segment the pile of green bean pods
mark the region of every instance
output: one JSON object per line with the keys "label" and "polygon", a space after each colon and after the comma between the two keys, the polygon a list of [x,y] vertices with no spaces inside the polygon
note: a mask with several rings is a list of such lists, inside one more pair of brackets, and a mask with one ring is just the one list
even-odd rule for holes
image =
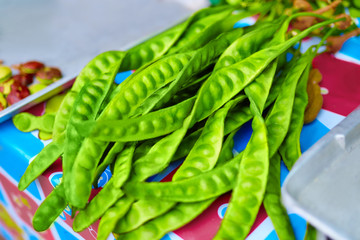
{"label": "pile of green bean pods", "polygon": [[[33,159],[17,186],[22,191],[61,156],[63,171],[62,181],[40,205],[33,218],[33,228],[38,231],[47,230],[67,206],[71,207],[74,219],[73,226],[74,231],[83,231],[100,218],[97,238],[104,240],[112,233],[116,233],[117,239],[160,239],[168,232],[187,224],[198,216],[220,195],[232,190],[232,196],[224,218],[214,239],[225,240],[246,238],[255,220],[262,201],[280,239],[295,239],[287,213],[280,201],[280,159],[290,169],[301,154],[299,140],[304,118],[304,113],[308,102],[306,88],[312,61],[318,49],[329,35],[339,32],[333,24],[342,20],[305,12],[275,17],[272,11],[273,3],[256,1],[245,5],[222,5],[201,9],[183,22],[125,51],[109,51],[98,55],[83,68],[72,87],[62,99],[59,108],[43,116],[37,117],[22,112],[13,118],[14,123],[22,132],[37,129],[51,134],[53,140]],[[238,154],[233,155],[234,135],[249,120],[253,131],[246,148]],[[146,182],[148,178],[166,169],[171,162],[180,159],[184,160],[170,182]],[[292,21],[305,16],[310,16],[319,19],[317,23],[296,34],[287,32]],[[323,38],[319,45],[303,53],[293,47],[315,31]],[[113,175],[96,196],[89,201],[92,188],[96,187],[100,176],[108,166]],[[232,28],[237,21],[258,14],[258,21],[252,26],[241,28]],[[136,69],[123,83],[116,85],[113,80],[118,72]],[[288,53],[292,54],[292,60],[285,59]]]}

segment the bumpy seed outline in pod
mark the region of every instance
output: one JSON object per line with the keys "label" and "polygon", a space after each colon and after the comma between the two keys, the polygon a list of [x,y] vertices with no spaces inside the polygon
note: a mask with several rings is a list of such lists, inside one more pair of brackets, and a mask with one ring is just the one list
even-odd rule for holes
{"label": "bumpy seed outline in pod", "polygon": [[97,59],[95,60],[94,65],[98,67],[99,69],[104,70],[102,69],[106,69],[110,66],[110,62],[106,57],[105,55],[103,58]]}
{"label": "bumpy seed outline in pod", "polygon": [[163,73],[165,78],[166,77],[173,76],[175,73],[174,67],[169,64],[172,62],[163,62],[159,67],[159,71]]}
{"label": "bumpy seed outline in pod", "polygon": [[209,93],[210,91],[212,95],[218,97],[218,98],[222,98],[224,94],[223,85],[222,87],[220,83],[216,81],[212,81],[211,83],[210,81],[209,88]]}
{"label": "bumpy seed outline in pod", "polygon": [[252,177],[248,176],[246,178],[242,179],[242,182],[240,182],[241,188],[242,188],[244,192],[249,193],[259,192],[261,189],[262,182],[259,178],[251,176]]}
{"label": "bumpy seed outline in pod", "polygon": [[154,57],[154,53],[152,49],[151,50],[150,46],[142,46],[144,47],[140,48],[138,53],[142,59],[147,61],[153,59]]}
{"label": "bumpy seed outline in pod", "polygon": [[74,120],[82,121],[83,120],[87,120],[87,115],[91,113],[92,111],[92,109],[90,105],[84,102],[81,102],[76,105],[76,114],[73,115]]}
{"label": "bumpy seed outline in pod", "polygon": [[247,173],[248,174],[253,175],[255,176],[264,172],[265,168],[265,164],[261,161],[250,161],[252,162],[248,162],[244,163],[243,168]]}
{"label": "bumpy seed outline in pod", "polygon": [[[210,144],[215,144],[219,142],[219,139],[216,133],[215,135],[213,132],[205,132],[207,133],[202,133],[201,137],[201,141],[206,142]],[[212,129],[216,131],[218,129]]]}
{"label": "bumpy seed outline in pod", "polygon": [[156,81],[152,74],[148,74],[144,76],[142,76],[142,81],[145,85],[147,90],[148,89],[150,91],[154,90],[156,87]]}
{"label": "bumpy seed outline in pod", "polygon": [[200,156],[196,156],[192,158],[192,167],[190,166],[186,169],[193,168],[194,166],[195,170],[204,169],[209,169],[210,166],[208,161],[206,160],[208,159],[200,154]]}
{"label": "bumpy seed outline in pod", "polygon": [[216,151],[212,145],[206,143],[202,143],[198,145],[197,145],[195,149],[194,150],[205,157],[210,157],[214,155]]}
{"label": "bumpy seed outline in pod", "polygon": [[132,88],[136,95],[140,97],[141,98],[145,98],[147,96],[148,92],[147,88],[144,82],[142,81],[137,81],[139,82],[135,82],[132,86]]}
{"label": "bumpy seed outline in pod", "polygon": [[[130,112],[131,111],[131,107],[130,103],[126,100],[124,96],[120,96],[122,97],[116,101],[114,104],[115,109],[114,110],[113,115],[116,119],[119,116],[124,115]],[[110,109],[112,110],[111,107]]]}
{"label": "bumpy seed outline in pod", "polygon": [[154,126],[151,121],[147,120],[142,120],[144,121],[140,121],[138,125],[139,125],[139,127],[140,131],[145,133],[150,134],[155,132],[155,130]]}
{"label": "bumpy seed outline in pod", "polygon": [[155,129],[163,128],[167,128],[168,123],[167,123],[165,118],[161,116],[160,117],[152,119],[151,120],[153,125]]}

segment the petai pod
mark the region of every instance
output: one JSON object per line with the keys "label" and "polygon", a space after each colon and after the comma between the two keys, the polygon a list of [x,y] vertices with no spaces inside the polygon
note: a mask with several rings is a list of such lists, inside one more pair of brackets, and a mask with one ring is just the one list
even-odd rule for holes
{"label": "petai pod", "polygon": [[293,239],[294,240],[295,236],[292,228],[291,223],[286,210],[283,206],[281,202],[280,173],[280,156],[276,153],[270,160],[269,173],[264,200],[264,205],[265,209],[273,224],[278,237],[282,240],[289,239],[289,240]]}
{"label": "petai pod", "polygon": [[229,110],[232,106],[236,104],[245,98],[241,95],[237,98],[228,102],[224,107],[220,109],[208,118],[200,136],[186,158],[183,163],[176,172],[173,177],[173,181],[177,181],[183,179],[192,177],[205,172],[209,171],[214,168],[216,164],[221,150],[224,133],[224,124],[226,116]]}
{"label": "petai pod", "polygon": [[294,67],[290,70],[286,76],[282,85],[282,89],[286,89],[286,91],[280,91],[278,96],[269,112],[266,117],[266,125],[268,129],[269,135],[269,149],[270,157],[277,152],[288,131],[290,123],[291,115],[294,102],[296,86],[301,76],[312,59],[310,52],[307,52],[297,60],[297,62]]}
{"label": "petai pod", "polygon": [[143,224],[149,220],[161,215],[167,212],[175,206],[177,202],[167,201],[153,201],[153,199],[147,200],[141,200],[134,202],[129,210],[125,216],[121,220],[120,218],[114,228],[114,232],[119,233],[119,234],[128,232],[133,230],[139,227]]}
{"label": "petai pod", "polygon": [[308,100],[307,91],[306,91],[309,73],[309,68],[310,70],[311,65],[309,64],[303,73],[296,88],[294,101],[292,113],[290,121],[289,129],[287,134],[279,149],[279,151],[284,162],[288,169],[290,170],[297,160],[301,155],[300,140],[300,136],[301,132],[304,122],[304,114],[307,104]]}
{"label": "petai pod", "polygon": [[112,207],[108,209],[102,217],[101,217],[98,229],[97,238],[97,240],[106,240],[111,233],[115,228],[117,222],[122,218],[123,218],[127,211],[130,207],[133,202],[133,199],[124,197],[124,198],[119,199]]}
{"label": "petai pod", "polygon": [[141,239],[160,239],[168,232],[176,229],[184,225],[189,222],[194,218],[204,211],[215,199],[210,199],[202,202],[192,203],[185,203],[176,205],[171,211],[164,214],[146,223],[133,231],[129,232],[125,234],[119,235],[118,239],[124,240]]}
{"label": "petai pod", "polygon": [[127,194],[139,199],[158,198],[167,201],[190,202],[194,202],[206,200],[220,195],[231,190],[234,186],[236,177],[238,173],[239,162],[241,158],[242,154],[239,154],[230,161],[219,167],[213,170],[190,178],[172,182],[165,182],[161,183],[155,182],[148,183],[130,182],[124,185],[124,190]]}
{"label": "petai pod", "polygon": [[103,215],[105,211],[113,205],[120,198],[125,194],[121,189],[113,187],[113,182],[112,177],[105,185],[102,189],[89,203],[85,208],[79,211],[75,218],[73,223],[73,227],[74,231],[78,232],[82,231],[88,227]]}
{"label": "petai pod", "polygon": [[[144,68],[143,71],[138,70],[124,81],[120,90],[116,96],[109,103],[98,118],[100,120],[108,120],[125,118],[130,115],[133,110],[138,106],[153,92],[171,80],[173,75],[180,71],[191,56],[188,54],[182,54],[178,55],[165,57],[153,63],[151,68]],[[74,162],[73,171],[73,177],[74,181],[72,185],[72,205],[80,207],[84,207],[90,194],[91,188],[91,183],[95,177],[95,173],[100,157],[105,150],[108,143],[89,138],[85,138]]]}
{"label": "petai pod", "polygon": [[78,124],[77,129],[80,134],[86,134],[86,137],[90,137],[98,140],[107,141],[117,141],[121,142],[145,140],[165,135],[181,127],[184,120],[189,113],[195,100],[195,96],[176,105],[153,112],[137,117],[128,119],[118,120],[90,121]]}
{"label": "petai pod", "polygon": [[37,129],[41,131],[49,132],[51,133],[52,132],[55,118],[55,115],[51,114],[45,114],[41,116],[38,116],[38,117],[26,112],[25,112],[17,114],[13,118],[13,122],[16,128],[23,132],[29,132],[34,130]]}
{"label": "petai pod", "polygon": [[95,119],[103,101],[105,98],[113,83],[123,58],[125,54],[123,52],[115,51],[109,51],[98,56],[92,67],[98,69],[99,73],[96,79],[92,79],[86,74],[81,75],[87,82],[82,88],[78,94],[74,103],[70,114],[66,131],[66,137],[62,165],[63,163],[63,178],[66,196],[69,203],[72,206],[82,208],[86,205],[77,204],[77,200],[72,197],[72,188],[73,184],[71,179],[73,178],[72,173],[72,168],[81,145],[83,137],[78,134],[74,124],[88,120],[92,120]]}
{"label": "petai pod", "polygon": [[52,191],[40,205],[35,213],[32,221],[34,229],[39,232],[47,230],[50,226],[63,211],[66,207],[67,203],[65,198],[64,187],[62,183],[59,184],[59,185],[55,187]]}
{"label": "petai pod", "polygon": [[114,204],[124,195],[122,190],[120,189],[124,182],[128,179],[131,169],[131,165],[134,151],[136,144],[134,143],[130,143],[126,148],[117,155],[115,162],[113,175],[109,182],[105,185],[101,191],[92,199],[85,209],[79,211],[78,215],[76,215],[73,225],[74,231],[81,231],[88,227],[99,218]]}
{"label": "petai pod", "polygon": [[314,30],[332,23],[339,20],[329,20],[315,25],[305,30],[294,37],[282,43],[259,51],[239,62],[230,66],[221,69],[213,73],[203,85],[200,90],[197,100],[194,107],[197,109],[193,122],[199,121],[205,118],[242,90],[245,87],[258,75],[265,69],[267,65],[293,45],[298,41],[305,37]]}
{"label": "petai pod", "polygon": [[215,239],[243,239],[247,236],[254,221],[261,204],[265,191],[267,180],[269,161],[269,152],[266,127],[263,119],[256,114],[252,122],[253,133],[243,153],[240,165],[239,173],[234,182],[234,187],[230,201],[224,217],[221,223],[219,230],[214,238]]}

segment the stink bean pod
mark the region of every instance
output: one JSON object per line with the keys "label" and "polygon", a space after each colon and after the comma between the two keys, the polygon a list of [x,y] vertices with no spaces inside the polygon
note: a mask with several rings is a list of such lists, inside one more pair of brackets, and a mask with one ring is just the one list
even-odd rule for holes
{"label": "stink bean pod", "polygon": [[134,182],[130,182],[124,185],[124,190],[127,194],[136,198],[143,199],[151,198],[154,199],[158,198],[166,201],[189,202],[194,202],[206,200],[220,195],[230,190],[234,187],[236,177],[238,173],[239,164],[242,154],[239,154],[230,161],[219,167],[213,170],[190,178],[172,182],[164,182],[160,183],[156,182],[144,183]]}
{"label": "stink bean pod", "polygon": [[124,143],[117,142],[112,145],[109,145],[109,150],[104,158],[101,163],[97,166],[95,176],[96,176],[93,183],[94,186],[97,186],[98,182],[99,179],[101,175],[108,166],[114,162],[118,154],[124,149],[125,145]]}
{"label": "stink bean pod", "polygon": [[223,33],[217,38],[211,41],[206,45],[197,51],[188,63],[177,77],[171,84],[169,88],[163,95],[160,100],[154,108],[159,108],[165,103],[169,101],[175,93],[179,91],[184,84],[187,84],[187,81],[194,75],[204,70],[213,64],[224,50],[236,39],[243,34],[243,29],[236,29],[231,31]]}
{"label": "stink bean pod", "polygon": [[216,167],[220,166],[232,159],[233,157],[234,140],[233,138],[237,131],[237,129],[236,129],[227,136],[226,139],[223,144],[222,147],[218,160],[216,164]]}
{"label": "stink bean pod", "polygon": [[293,107],[296,87],[299,80],[301,76],[312,59],[309,51],[300,57],[294,67],[289,71],[284,80],[282,87],[282,89],[286,89],[286,91],[280,91],[280,92],[271,109],[266,117],[266,125],[268,129],[269,135],[269,139],[270,157],[277,152],[287,133],[290,123],[291,115]]}
{"label": "stink bean pod", "polygon": [[154,60],[168,52],[179,40],[183,35],[186,32],[198,21],[209,16],[228,11],[233,7],[225,6],[221,6],[217,7],[210,7],[202,9],[196,12],[185,21],[155,36],[143,42],[128,50],[129,54],[125,57],[124,62],[119,71],[134,69],[138,69],[142,66],[147,62]]}
{"label": "stink bean pod", "polygon": [[281,193],[280,182],[280,158],[279,154],[275,153],[273,157],[270,159],[269,174],[267,182],[266,190],[264,198],[264,205],[265,209],[273,224],[278,237],[281,240],[295,240],[295,237],[291,223],[286,210],[282,205],[280,197]]}
{"label": "stink bean pod", "polygon": [[173,177],[173,181],[177,181],[182,179],[189,178],[202,173],[210,170],[214,168],[218,159],[222,145],[223,138],[224,134],[224,124],[226,116],[229,110],[232,106],[236,104],[245,98],[242,95],[234,100],[228,102],[224,107],[220,109],[208,118],[200,136],[186,158],[182,164],[176,172]]}
{"label": "stink bean pod", "polygon": [[189,222],[194,218],[204,211],[215,199],[210,199],[205,201],[194,203],[184,203],[176,205],[171,211],[164,214],[157,218],[146,223],[133,231],[127,233],[119,236],[119,240],[123,240],[130,239],[128,240],[139,239],[154,239],[154,240],[162,238],[167,232],[174,230],[184,225]]}
{"label": "stink bean pod", "polygon": [[32,182],[57,160],[62,153],[63,151],[62,145],[55,141],[52,141],[50,144],[46,145],[46,151],[41,151],[29,165],[26,170],[24,174],[22,176],[18,184],[18,189],[21,191],[25,190],[30,184]]}
{"label": "stink bean pod", "polygon": [[136,144],[136,143],[132,142],[134,143],[129,143],[127,147],[121,152],[118,155],[115,161],[114,167],[113,178],[113,186],[116,188],[121,188],[122,186],[128,178],[130,174],[131,170],[132,161]]}
{"label": "stink bean pod", "polygon": [[304,238],[304,240],[316,240],[317,238],[317,232],[316,228],[313,228],[315,227],[308,223],[307,222],[306,230]]}
{"label": "stink bean pod", "polygon": [[102,190],[94,197],[84,209],[80,210],[78,214],[74,217],[73,227],[74,231],[78,232],[82,231],[88,227],[103,215],[107,209],[111,207],[119,199],[125,194],[121,189],[113,187],[113,181],[111,178],[108,183],[106,183]]}
{"label": "stink bean pod", "polygon": [[110,208],[109,208],[101,218],[98,229],[97,238],[97,240],[106,240],[111,233],[115,227],[117,222],[122,218],[123,218],[127,211],[130,207],[133,202],[133,200],[134,199],[125,197],[120,199]]}
{"label": "stink bean pod", "polygon": [[233,9],[228,9],[231,11],[226,12],[222,15],[216,16],[213,15],[212,18],[203,19],[206,27],[203,27],[200,33],[194,34],[194,36],[190,39],[177,50],[174,46],[175,51],[179,52],[184,51],[194,50],[199,48],[221,33],[226,32],[232,30],[235,23],[240,20],[244,18],[252,16],[264,11],[271,5],[266,3],[265,6],[253,7],[255,8],[239,9],[233,11]]}
{"label": "stink bean pod", "polygon": [[195,116],[193,120],[195,122],[199,121],[205,118],[242,90],[245,87],[257,76],[265,69],[267,65],[293,45],[316,29],[339,20],[329,20],[317,24],[307,29],[290,39],[282,43],[259,51],[237,63],[214,72],[203,85],[199,91],[199,95],[194,107],[197,109]]}
{"label": "stink bean pod", "polygon": [[242,60],[258,50],[264,42],[271,38],[276,31],[280,26],[283,19],[279,19],[278,21],[274,21],[267,23],[262,24],[254,30],[247,33],[232,43],[224,52],[219,59],[215,65],[214,70],[217,70],[229,66],[238,62]]}
{"label": "stink bean pod", "polygon": [[[119,153],[116,158],[115,163],[113,175],[109,182],[103,188],[92,200],[86,207],[85,209],[81,210],[75,218],[74,222],[73,227],[75,231],[82,231],[103,215],[104,213],[124,195],[121,189],[120,189],[123,184],[128,178],[130,173],[133,154],[135,149],[136,143],[132,142],[134,143],[129,143],[129,146],[125,147],[124,150]],[[121,200],[127,202],[130,200]],[[128,199],[126,197],[121,199]]]}
{"label": "stink bean pod", "polygon": [[[183,52],[188,48],[189,50],[193,50],[200,46],[205,41],[199,41],[195,47],[190,45],[189,43],[193,39],[198,39],[200,35],[208,29],[212,24],[216,24],[217,22],[222,20],[230,14],[235,8],[229,7],[224,7],[219,11],[208,15],[198,19],[191,24],[182,35],[180,39],[176,43],[169,51],[169,53]],[[206,33],[206,37],[209,41],[213,36],[214,37],[210,31],[207,35]],[[220,32],[215,32],[215,36]]]}
{"label": "stink bean pod", "polygon": [[[99,117],[98,120],[109,120],[126,118],[149,96],[155,91],[165,85],[172,80],[173,75],[178,73],[191,56],[191,54],[177,54],[177,55],[165,57],[153,63],[151,68],[144,68],[142,71],[138,70],[124,81],[118,93],[110,102]],[[72,175],[74,180],[71,192],[72,193],[71,200],[72,205],[80,207],[84,207],[90,194],[91,188],[91,183],[95,177],[95,170],[102,154],[109,143],[89,138],[85,138],[79,150],[74,162]]]}
{"label": "stink bean pod", "polygon": [[155,201],[153,199],[149,200],[140,200],[135,202],[131,207],[123,219],[119,219],[116,225],[113,229],[113,232],[120,234],[132,231],[151,219],[161,215],[167,212],[175,206],[177,202],[167,201]]}
{"label": "stink bean pod", "polygon": [[308,78],[309,74],[310,64],[309,64],[302,75],[296,88],[294,103],[291,117],[290,121],[289,130],[283,142],[279,148],[279,151],[286,166],[290,170],[297,160],[301,155],[300,140],[300,136],[302,129],[304,121],[304,114],[308,100],[306,90]]}
{"label": "stink bean pod", "polygon": [[190,124],[193,117],[193,112],[184,120],[183,126],[172,133],[166,136],[160,140],[149,150],[148,154],[141,158],[136,161],[133,165],[133,173],[132,177],[129,181],[143,181],[154,174],[158,173],[167,167],[175,153],[181,141],[185,135],[188,129]]}
{"label": "stink bean pod", "polygon": [[269,167],[269,152],[265,122],[260,116],[255,115],[255,116],[252,122],[253,133],[245,149],[241,160],[239,172],[234,183],[235,186],[226,212],[219,229],[214,239],[243,239],[247,236],[254,221],[261,204],[265,192]]}
{"label": "stink bean pod", "polygon": [[261,115],[264,109],[266,101],[268,95],[273,81],[277,66],[277,59],[276,59],[257,77],[256,77],[254,81],[245,88],[245,93],[248,97],[250,101],[250,108],[253,114]]}
{"label": "stink bean pod", "polygon": [[184,120],[190,112],[196,97],[192,97],[176,105],[153,112],[151,112],[145,115],[134,118],[118,120],[91,121],[78,123],[76,127],[80,134],[87,134],[86,137],[90,137],[94,139],[105,141],[117,141],[121,142],[134,141],[139,141],[153,138],[168,134],[181,127]]}
{"label": "stink bean pod", "polygon": [[51,133],[52,132],[55,118],[55,115],[51,114],[46,114],[39,116],[38,117],[26,112],[24,112],[18,114],[14,116],[13,121],[14,124],[20,131],[25,132],[29,132],[34,130],[37,129],[41,131],[49,132]]}
{"label": "stink bean pod", "polygon": [[59,185],[55,187],[52,191],[40,205],[35,213],[32,221],[34,229],[37,231],[43,231],[47,230],[50,226],[63,211],[66,207],[67,203],[65,198],[64,187],[62,183],[59,184]]}
{"label": "stink bean pod", "polygon": [[[73,186],[72,179],[72,167],[76,159],[83,137],[80,136],[75,128],[75,123],[95,119],[103,101],[111,87],[124,57],[125,53],[117,51],[109,51],[98,56],[94,62],[94,66],[87,66],[88,68],[83,69],[84,73],[79,75],[88,81],[82,88],[77,96],[71,111],[66,130],[66,137],[62,165],[63,163],[63,177],[65,188],[65,193],[70,205],[75,207],[82,208],[85,206],[86,202],[80,202],[71,195],[73,195],[72,186]],[[96,67],[100,73],[98,74],[96,79],[91,80],[91,78],[86,74],[86,70],[91,67]]]}

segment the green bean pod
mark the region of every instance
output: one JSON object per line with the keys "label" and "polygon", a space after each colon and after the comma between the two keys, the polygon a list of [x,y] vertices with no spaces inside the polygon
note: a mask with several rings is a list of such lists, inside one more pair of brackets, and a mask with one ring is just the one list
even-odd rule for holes
{"label": "green bean pod", "polygon": [[46,114],[39,116],[38,117],[26,112],[25,112],[17,114],[13,118],[13,122],[16,128],[23,132],[29,132],[34,130],[37,129],[41,131],[50,132],[50,134],[53,130],[53,128],[55,117],[55,115],[51,114]]}
{"label": "green bean pod", "polygon": [[[226,117],[224,127],[224,133],[225,135],[230,133],[238,129],[245,123],[249,121],[253,116],[248,105],[248,103],[242,103],[230,110]],[[196,131],[185,137],[184,139],[179,146],[172,160],[176,160],[187,156],[196,141],[199,137],[201,133],[202,129],[200,129]]]}
{"label": "green bean pod", "polygon": [[[136,143],[130,143],[129,146],[119,153],[115,161],[114,172],[112,177],[110,180],[104,187],[92,200],[86,207],[85,209],[81,210],[74,220],[73,227],[75,231],[81,231],[88,227],[99,218],[120,198],[124,195],[121,189],[120,189],[123,184],[128,178],[130,173],[132,160],[135,147]],[[127,202],[129,200],[122,200]]]}
{"label": "green bean pod", "polygon": [[307,90],[307,86],[309,71],[311,65],[309,64],[302,75],[296,88],[295,97],[290,123],[289,129],[285,139],[281,145],[279,151],[286,166],[290,170],[297,160],[301,155],[300,140],[300,136],[304,121],[304,114],[308,101]]}
{"label": "green bean pod", "polygon": [[[75,123],[80,123],[87,120],[91,120],[95,119],[103,101],[111,87],[125,54],[123,52],[115,51],[109,51],[98,56],[94,62],[94,66],[90,65],[83,69],[84,74],[79,75],[88,81],[83,87],[77,96],[72,109],[66,130],[66,136],[63,160],[63,179],[65,187],[65,193],[70,205],[80,208],[85,207],[86,202],[82,203],[78,203],[77,199],[73,195],[72,187],[73,185],[72,178],[73,180],[72,168],[81,145],[83,137],[79,135],[75,127]],[[86,74],[87,70],[91,68],[98,69],[99,72],[96,79],[91,80],[91,78]]]}
{"label": "green bean pod", "polygon": [[118,240],[135,239],[159,239],[164,236],[168,232],[174,230],[184,225],[189,222],[194,218],[204,211],[215,199],[210,199],[202,202],[192,203],[185,203],[176,205],[175,208],[171,211],[162,215],[159,217],[146,223],[133,231],[119,236]]}
{"label": "green bean pod", "polygon": [[47,230],[50,226],[63,211],[67,206],[67,203],[65,198],[64,187],[62,183],[59,184],[59,185],[55,187],[52,191],[41,204],[38,208],[34,215],[32,222],[33,226],[34,229],[39,232]]}
{"label": "green bean pod", "polygon": [[253,116],[248,105],[248,101],[245,101],[245,103],[241,104],[229,112],[225,121],[225,125],[224,134],[228,134],[233,131],[240,128],[240,127],[251,119],[253,118]]}
{"label": "green bean pod", "polygon": [[115,227],[117,222],[122,218],[123,218],[127,211],[130,207],[133,202],[133,199],[124,197],[118,200],[112,207],[108,209],[102,217],[101,217],[98,229],[97,238],[97,240],[106,240],[111,233]]}
{"label": "green bean pod", "polygon": [[121,142],[117,142],[110,146],[109,150],[104,158],[101,163],[97,166],[95,176],[96,176],[93,182],[93,185],[97,187],[99,178],[102,174],[109,165],[114,162],[118,154],[124,149],[125,145],[125,144]]}
{"label": "green bean pod", "polygon": [[147,154],[151,148],[161,137],[157,138],[155,138],[146,140],[139,143],[135,150],[134,155],[134,161],[136,161]]}
{"label": "green bean pod", "polygon": [[254,30],[247,33],[232,43],[220,57],[214,68],[215,71],[225,67],[229,66],[238,62],[244,59],[250,55],[256,52],[265,42],[271,38],[281,25],[283,19],[279,19],[278,21],[274,21],[267,23],[265,23],[254,29]]}
{"label": "green bean pod", "polygon": [[133,173],[131,181],[143,181],[149,177],[160,172],[167,167],[176,151],[181,141],[185,135],[187,131],[193,116],[191,113],[184,121],[183,126],[160,140],[151,148],[147,155],[137,160],[133,165]]}
{"label": "green bean pod", "polygon": [[202,127],[201,129],[199,129],[194,132],[193,132],[185,137],[184,138],[179,145],[174,155],[172,160],[177,160],[181,158],[186,157],[195,144],[197,140],[200,136],[202,131]]}
{"label": "green bean pod", "polygon": [[[227,112],[230,108],[232,106],[243,99],[243,96],[241,96],[236,99],[230,102],[214,116],[212,120],[208,121],[204,128],[203,132],[200,138],[195,145],[193,150],[183,164],[175,174],[173,179],[178,179],[176,180],[187,178],[194,175],[194,171],[199,172],[203,172],[212,169],[215,165],[217,158],[218,154],[214,153],[211,158],[215,160],[208,162],[214,162],[209,164],[205,167],[199,163],[199,159],[203,156],[199,155],[199,149],[201,149],[200,153],[203,152],[203,147],[204,139],[210,137],[211,139],[218,138],[218,135],[220,135],[220,140],[222,143],[223,127],[223,123],[225,119]],[[147,214],[139,219],[134,223],[134,221],[130,224],[124,220],[120,221],[118,224],[127,226],[131,230],[138,226],[142,223],[148,220],[158,216],[167,211],[170,210],[167,214],[171,212],[170,208],[175,205],[175,202],[161,202],[157,206],[151,213]],[[149,207],[146,203],[146,200],[139,200],[138,203],[138,208],[132,209],[128,213],[130,217],[137,214],[138,211],[147,213]],[[217,147],[220,153],[221,144],[220,142],[220,146]],[[215,140],[211,142],[215,144]],[[213,151],[217,152],[217,148]],[[214,132],[215,136],[211,133]]]}
{"label": "green bean pod", "polygon": [[216,162],[216,167],[218,167],[222,165],[227,162],[233,158],[234,138],[233,140],[235,133],[236,135],[237,130],[236,130],[232,132],[226,137],[226,139],[223,144],[222,147],[217,163]]}
{"label": "green bean pod", "polygon": [[312,58],[309,58],[309,51],[300,58],[298,60],[294,67],[290,70],[286,76],[282,85],[282,89],[287,89],[280,92],[271,109],[266,117],[266,124],[269,134],[269,139],[270,157],[277,152],[287,133],[289,128],[292,111],[294,102],[296,86],[301,76],[305,70]]}
{"label": "green bean pod", "polygon": [[121,219],[119,219],[116,225],[113,229],[113,232],[120,234],[132,231],[140,226],[146,222],[167,212],[175,206],[177,202],[167,201],[155,201],[152,199],[148,200],[140,200],[135,202],[131,207],[125,216]]}
{"label": "green bean pod", "polygon": [[113,176],[113,186],[116,188],[121,188],[122,186],[128,178],[130,174],[131,170],[133,156],[136,144],[134,143],[129,143],[130,146],[127,146],[117,157],[115,161]]}
{"label": "green bean pod", "polygon": [[239,164],[242,154],[239,154],[232,160],[213,170],[190,178],[172,182],[152,182],[146,183],[134,182],[130,182],[124,185],[124,191],[129,195],[139,199],[161,199],[166,201],[189,202],[194,202],[206,200],[220,195],[231,190],[235,185],[235,180],[238,173]]}
{"label": "green bean pod", "polygon": [[280,158],[279,154],[275,154],[270,160],[269,174],[266,189],[264,200],[264,206],[266,211],[272,222],[278,237],[281,240],[288,240],[295,239],[294,232],[289,218],[286,210],[282,205],[280,197],[281,193],[280,182]]}
{"label": "green bean pod", "polygon": [[[177,44],[173,45],[169,51],[169,53],[184,52],[187,50],[194,50],[200,47],[205,43],[209,41],[217,35],[223,32],[217,29],[211,31],[214,25],[218,25],[219,21],[223,21],[227,17],[228,17],[235,8],[223,6],[221,11],[219,11],[210,15],[205,16],[199,19],[189,26],[176,43]],[[205,36],[201,37],[198,35],[204,35],[201,33],[206,33]],[[190,42],[195,44],[195,46],[191,46]]]}
{"label": "green bean pod", "polygon": [[176,105],[143,115],[135,118],[120,120],[89,121],[80,123],[76,126],[79,133],[97,140],[106,141],[117,141],[121,142],[134,141],[139,141],[153,138],[168,134],[181,127],[184,120],[190,112],[196,98],[192,97]]}
{"label": "green bean pod", "polygon": [[[137,70],[138,74],[133,74],[124,81],[120,91],[118,93],[111,101],[104,110],[98,119],[106,120],[126,118],[135,109],[153,92],[167,83],[167,81],[171,81],[173,75],[178,73],[191,56],[190,54],[178,54],[174,56],[165,57],[160,60],[153,63],[150,72],[150,68],[144,68],[143,71]],[[100,161],[100,157],[105,150],[108,143],[89,138],[85,138],[75,160],[72,173],[74,182],[71,186],[72,188],[71,204],[80,207],[84,207],[91,191],[91,183],[95,176],[96,167]]]}
{"label": "green bean pod", "polygon": [[128,54],[125,58],[123,64],[120,69],[120,71],[133,69],[137,69],[141,66],[148,62],[158,58],[168,52],[170,48],[174,46],[185,33],[187,31],[201,19],[220,13],[230,11],[228,10],[234,8],[227,6],[220,6],[218,7],[211,7],[202,9],[196,12],[185,21],[143,42],[128,50]]}
{"label": "green bean pod", "polygon": [[234,12],[231,8],[227,14],[222,14],[226,17],[220,16],[215,16],[212,18],[202,19],[204,23],[205,27],[200,31],[202,32],[195,33],[193,37],[188,39],[188,41],[181,45],[180,49],[175,47],[171,49],[179,52],[194,50],[199,48],[203,46],[212,39],[213,39],[220,34],[228,31],[232,30],[235,23],[240,20],[244,18],[249,17],[264,11],[265,10],[270,7],[270,4],[266,4],[261,6],[249,9],[250,8],[238,9],[237,8]]}
{"label": "green bean pod", "polygon": [[321,27],[332,23],[339,20],[328,20],[315,25],[305,30],[294,37],[282,43],[259,51],[246,58],[238,63],[232,65],[221,69],[213,73],[203,85],[199,92],[199,96],[194,106],[197,110],[194,117],[193,122],[199,121],[205,118],[242,90],[245,87],[257,76],[265,69],[267,65],[293,45],[300,40],[305,37],[314,30]]}
{"label": "green bean pod", "polygon": [[277,66],[277,59],[276,59],[271,63],[270,63],[268,67],[250,84],[244,90],[250,101],[250,108],[252,113],[258,115],[262,116],[261,115],[264,109],[267,97],[269,93],[274,77]]}
{"label": "green bean pod", "polygon": [[79,211],[79,213],[75,216],[73,224],[73,230],[77,232],[82,231],[88,227],[102,216],[108,208],[110,208],[119,199],[125,194],[121,189],[113,187],[113,179],[111,178],[108,183],[106,183],[102,190],[94,197],[84,209]]}
{"label": "green bean pod", "polygon": [[219,229],[214,239],[243,239],[247,236],[259,210],[265,192],[269,167],[269,151],[266,126],[264,120],[260,117],[256,115],[252,122],[253,133],[244,151],[236,181],[228,207]]}
{"label": "green bean pod", "polygon": [[211,65],[215,63],[217,59],[230,44],[240,36],[243,34],[243,29],[234,29],[234,30],[221,34],[219,37],[213,40],[203,47],[197,51],[189,62],[183,70],[171,84],[169,88],[161,97],[155,108],[159,108],[165,103],[169,101],[175,93],[179,91],[183,85],[187,83],[187,82],[193,75],[202,71],[209,67]]}
{"label": "green bean pod", "polygon": [[218,159],[222,145],[223,138],[224,132],[224,124],[226,116],[231,106],[235,104],[244,99],[244,96],[240,96],[240,97],[234,100],[228,102],[224,107],[220,109],[211,116],[208,119],[199,138],[182,164],[176,172],[173,177],[173,181],[177,181],[183,179],[192,177],[201,173],[206,172],[214,168]]}
{"label": "green bean pod", "polygon": [[47,145],[46,146],[46,151],[41,151],[29,165],[26,170],[24,174],[22,176],[18,184],[18,189],[21,191],[25,190],[30,184],[32,182],[38,177],[56,161],[62,153],[63,151],[62,145],[61,145],[55,141],[54,141]]}

